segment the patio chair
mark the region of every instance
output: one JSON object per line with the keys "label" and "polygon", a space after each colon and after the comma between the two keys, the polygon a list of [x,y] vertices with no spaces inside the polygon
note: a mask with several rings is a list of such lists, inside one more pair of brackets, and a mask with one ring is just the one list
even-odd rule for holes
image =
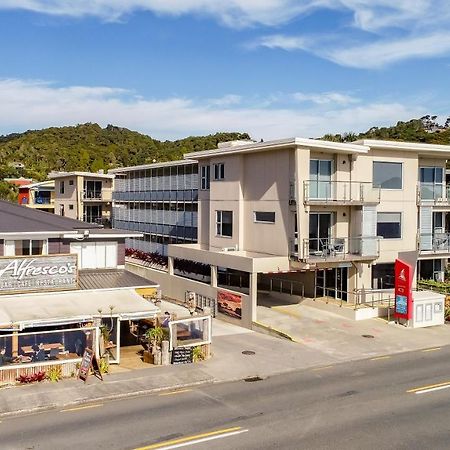
{"label": "patio chair", "polygon": [[52,348],[50,349],[49,360],[57,360],[60,352],[59,348]]}
{"label": "patio chair", "polygon": [[329,245],[328,248],[330,255],[334,256],[337,254],[343,254],[344,252],[345,241],[341,238],[332,239]]}

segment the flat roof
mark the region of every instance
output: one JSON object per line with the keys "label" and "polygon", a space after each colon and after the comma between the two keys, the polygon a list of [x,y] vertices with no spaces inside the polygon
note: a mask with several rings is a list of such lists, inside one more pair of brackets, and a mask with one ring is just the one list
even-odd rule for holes
{"label": "flat roof", "polygon": [[327,152],[351,154],[357,153],[366,154],[370,149],[362,144],[346,143],[295,137],[291,138],[261,142],[242,143],[237,145],[223,146],[219,148],[203,151],[187,153],[184,156],[185,159],[198,159],[209,158],[218,155],[222,155],[246,153],[268,151],[293,147],[308,148],[315,150]]}
{"label": "flat roof", "polygon": [[354,141],[359,145],[364,145],[372,149],[383,149],[399,151],[408,151],[418,153],[419,155],[430,156],[446,157],[450,158],[450,145],[433,144],[429,144],[413,142],[401,141],[379,140],[364,139],[362,140]]}
{"label": "flat roof", "polygon": [[124,320],[153,317],[161,312],[152,302],[146,300],[136,293],[134,289],[106,289],[101,291],[89,290],[27,294],[0,296],[0,327],[6,328],[11,326],[23,328],[54,325],[65,323],[73,323],[87,321],[103,316],[117,316]]}
{"label": "flat roof", "polygon": [[71,176],[80,176],[87,177],[100,178],[104,178],[113,179],[115,175],[106,174],[86,172],[72,171],[74,172],[51,172],[48,174],[48,178],[51,179],[59,178],[63,178]]}
{"label": "flat roof", "polygon": [[156,168],[161,168],[173,166],[179,166],[183,165],[194,164],[198,161],[192,160],[183,159],[185,160],[177,160],[158,163],[144,164],[146,165],[131,166],[113,169],[108,170],[108,173],[119,174],[125,172],[140,170],[144,170]]}
{"label": "flat roof", "polygon": [[79,276],[79,287],[83,290],[113,288],[126,288],[131,287],[135,288],[150,287],[158,287],[158,285],[152,281],[125,270],[120,270],[110,269],[100,270],[80,270],[78,274]]}

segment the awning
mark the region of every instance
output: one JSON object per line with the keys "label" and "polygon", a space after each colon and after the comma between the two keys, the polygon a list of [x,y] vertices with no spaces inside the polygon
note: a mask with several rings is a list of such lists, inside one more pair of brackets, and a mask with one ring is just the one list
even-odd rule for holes
{"label": "awning", "polygon": [[35,327],[67,324],[88,321],[101,317],[117,317],[124,320],[155,317],[161,311],[151,302],[144,299],[136,293],[134,289],[107,289],[99,291],[76,291],[0,296],[0,328],[12,327],[21,329]]}

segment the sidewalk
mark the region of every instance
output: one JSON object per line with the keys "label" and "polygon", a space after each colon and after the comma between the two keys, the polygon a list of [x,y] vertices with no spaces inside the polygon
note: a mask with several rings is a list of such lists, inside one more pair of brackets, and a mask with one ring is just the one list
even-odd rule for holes
{"label": "sidewalk", "polygon": [[264,306],[258,306],[258,322],[286,333],[295,341],[307,348],[328,355],[336,360],[343,361],[367,358],[434,347],[443,346],[450,344],[450,325],[445,325],[414,329],[405,327],[379,318],[356,321],[339,314],[339,306],[306,299],[299,304],[290,304],[274,299],[270,308],[267,298]]}

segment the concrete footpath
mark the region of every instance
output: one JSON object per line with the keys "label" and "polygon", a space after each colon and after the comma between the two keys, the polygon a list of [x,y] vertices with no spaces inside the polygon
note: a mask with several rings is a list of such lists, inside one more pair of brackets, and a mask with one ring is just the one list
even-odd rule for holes
{"label": "concrete footpath", "polygon": [[[300,370],[371,357],[450,344],[450,325],[418,330],[410,330],[399,326],[389,325],[379,320],[356,322],[305,304],[305,308],[290,307],[286,310],[277,308],[265,308],[258,312],[260,320],[276,328],[283,328],[294,335],[295,342],[248,330],[214,319],[213,324],[213,335],[212,358],[201,363],[173,366],[155,366],[134,370],[123,370],[119,368],[113,373],[105,376],[103,382],[90,375],[86,384],[76,379],[63,380],[57,383],[44,382],[0,389],[0,416],[10,415],[54,408],[65,408],[82,403],[104,401],[110,399],[154,393],[159,391],[178,389],[208,383],[234,381],[257,376],[263,378],[296,370]],[[364,338],[362,334],[370,334],[374,338]],[[170,307],[163,305],[163,310]]]}

